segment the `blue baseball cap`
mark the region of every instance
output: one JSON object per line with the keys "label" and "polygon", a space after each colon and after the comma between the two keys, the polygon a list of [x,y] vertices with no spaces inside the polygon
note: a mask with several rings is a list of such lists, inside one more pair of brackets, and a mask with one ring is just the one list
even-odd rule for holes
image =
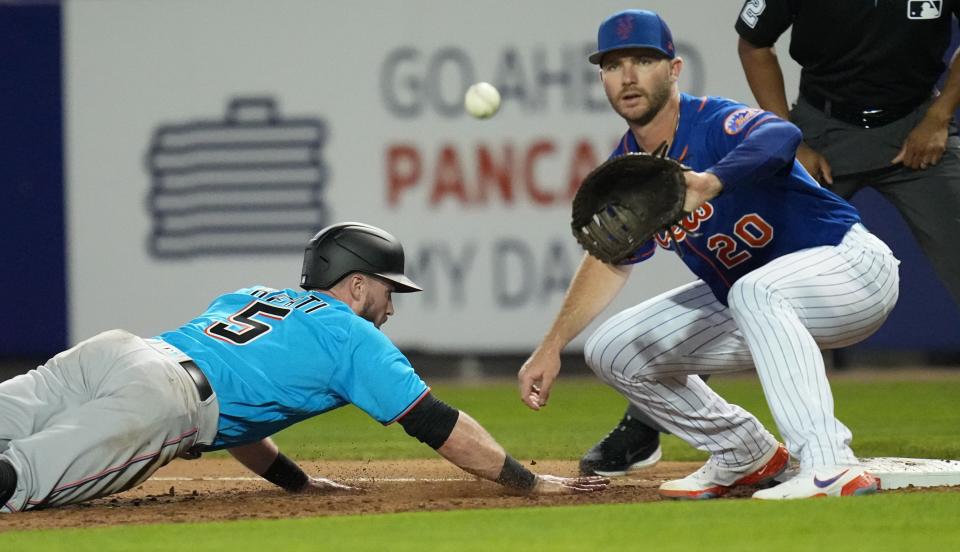
{"label": "blue baseball cap", "polygon": [[598,50],[589,56],[589,61],[594,64],[599,64],[604,54],[616,50],[631,48],[648,48],[660,52],[670,59],[675,58],[675,50],[671,32],[667,25],[659,15],[651,11],[643,10],[625,10],[612,15],[602,22],[598,31]]}

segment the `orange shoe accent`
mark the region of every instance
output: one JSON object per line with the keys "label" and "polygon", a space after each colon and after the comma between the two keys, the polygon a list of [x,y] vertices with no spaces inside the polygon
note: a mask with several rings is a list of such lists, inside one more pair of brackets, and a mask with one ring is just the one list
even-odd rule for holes
{"label": "orange shoe accent", "polygon": [[719,485],[721,486],[717,486],[695,491],[669,490],[665,490],[661,489],[658,491],[659,495],[665,498],[693,500],[719,498],[729,493],[730,487]]}
{"label": "orange shoe accent", "polygon": [[880,490],[880,481],[875,477],[870,474],[865,472],[844,485],[841,489],[840,496],[849,496],[866,494],[870,494]]}
{"label": "orange shoe accent", "polygon": [[734,486],[741,485],[748,485],[753,486],[765,483],[780,475],[786,469],[789,459],[789,453],[783,444],[778,444],[778,448],[774,453],[771,459],[762,467],[758,470],[741,478],[734,483]]}

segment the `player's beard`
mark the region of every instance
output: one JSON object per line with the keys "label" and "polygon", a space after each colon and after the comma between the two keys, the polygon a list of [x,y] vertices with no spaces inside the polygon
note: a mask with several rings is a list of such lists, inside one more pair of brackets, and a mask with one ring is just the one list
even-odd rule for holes
{"label": "player's beard", "polygon": [[649,92],[645,94],[649,105],[646,111],[642,112],[639,116],[631,117],[627,115],[625,111],[614,104],[615,111],[630,124],[640,126],[645,126],[651,122],[660,112],[669,100],[672,90],[672,83],[669,79],[665,79]]}
{"label": "player's beard", "polygon": [[375,302],[372,296],[367,295],[363,304],[357,313],[361,317],[371,322],[379,329],[386,321],[387,317],[383,316],[379,320],[375,308]]}

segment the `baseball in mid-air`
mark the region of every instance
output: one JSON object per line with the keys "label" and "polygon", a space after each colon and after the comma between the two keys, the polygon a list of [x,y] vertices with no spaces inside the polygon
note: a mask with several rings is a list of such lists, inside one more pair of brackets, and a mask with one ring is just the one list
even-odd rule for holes
{"label": "baseball in mid-air", "polygon": [[476,118],[481,119],[485,119],[491,117],[498,111],[501,101],[500,93],[493,85],[487,82],[479,82],[472,85],[467,89],[464,100],[466,111]]}

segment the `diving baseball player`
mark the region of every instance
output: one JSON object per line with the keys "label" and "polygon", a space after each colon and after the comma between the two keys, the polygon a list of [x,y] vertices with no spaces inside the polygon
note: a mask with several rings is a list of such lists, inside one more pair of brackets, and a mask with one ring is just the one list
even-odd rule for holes
{"label": "diving baseball player", "polygon": [[[592,370],[658,425],[711,456],[707,463],[692,475],[660,485],[662,497],[698,499],[721,496],[737,485],[760,486],[784,471],[790,454],[800,460],[800,474],[786,482],[754,493],[754,498],[779,499],[862,494],[877,491],[878,481],[863,470],[850,447],[851,433],[834,415],[833,400],[820,349],[842,347],[865,339],[881,325],[898,299],[898,262],[887,247],[861,225],[855,208],[818,185],[794,159],[800,130],[775,115],[722,98],[680,94],[677,83],[683,67],[666,24],[655,12],[628,9],[606,19],[598,30],[598,50],[589,60],[599,65],[601,80],[612,107],[630,127],[613,155],[653,150],[668,142],[668,156],[687,165],[685,212],[670,237],[665,231],[638,246],[628,263],[614,266],[585,255],[552,328],[518,373],[521,399],[535,411],[545,406],[560,368],[560,350],[589,324],[621,289],[633,267],[661,249],[678,249],[683,261],[700,279],[641,303],[610,318],[586,341],[585,357]],[[755,368],[786,449],[751,414],[717,396],[696,374],[714,374]]]}
{"label": "diving baseball player", "polygon": [[76,503],[129,489],[178,456],[195,457],[200,452],[225,449],[255,473],[290,492],[323,492],[352,489],[329,480],[311,477],[276,448],[269,436],[299,421],[352,403],[384,425],[398,421],[406,431],[467,472],[520,491],[539,494],[588,492],[604,488],[608,481],[601,478],[564,478],[533,474],[508,455],[474,419],[434,397],[403,355],[378,328],[393,314],[391,294],[421,291],[404,273],[404,252],[395,237],[377,227],[346,222],[323,229],[307,245],[299,290],[252,287],[219,296],[201,315],[177,329],[146,340],[121,330],[106,331],[56,356],[39,368],[0,384],[0,503],[3,511],[12,512]]}

